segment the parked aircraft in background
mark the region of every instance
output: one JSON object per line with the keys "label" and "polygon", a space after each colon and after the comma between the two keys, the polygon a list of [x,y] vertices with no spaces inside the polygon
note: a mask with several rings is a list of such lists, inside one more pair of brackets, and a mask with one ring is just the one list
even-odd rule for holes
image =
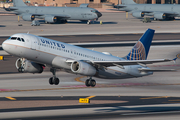
{"label": "parked aircraft in background", "polygon": [[103,15],[98,11],[97,10],[92,8],[88,8],[88,4],[81,4],[80,7],[44,7],[28,6],[21,0],[13,0],[13,7],[5,8],[3,8],[7,11],[12,11],[16,14],[22,17],[23,20],[28,21],[33,21],[35,18],[44,19],[46,23],[54,23],[58,22],[65,23],[68,21],[66,20],[74,20],[87,21],[88,25],[92,19],[92,21],[97,20],[99,20],[97,19]]}
{"label": "parked aircraft in background", "polygon": [[50,85],[55,84],[55,85],[59,84],[59,80],[56,76],[56,69],[60,69],[71,73],[84,75],[90,77],[86,80],[85,85],[94,87],[96,85],[96,81],[91,77],[95,77],[107,79],[119,79],[139,77],[150,75],[157,71],[166,71],[164,70],[156,70],[148,68],[145,64],[149,64],[161,62],[173,61],[169,59],[161,59],[147,60],[148,53],[150,48],[154,33],[154,30],[148,29],[140,39],[134,46],[130,52],[124,57],[120,58],[112,55],[110,53],[104,52],[103,53],[92,50],[87,49],[64,43],[41,37],[29,34],[21,33],[12,35],[9,39],[5,40],[2,45],[3,49],[8,53],[12,55],[20,57],[15,64],[19,72],[38,73],[43,73],[43,67],[48,66],[52,69],[49,70],[53,73],[53,78],[52,76],[49,80]]}
{"label": "parked aircraft in background", "polygon": [[132,16],[137,18],[141,18],[145,16],[145,15],[150,16],[154,16],[155,19],[164,20],[162,19],[172,20],[176,18],[174,17],[180,17],[180,5],[174,4],[137,4],[132,0],[122,0],[122,4],[120,4],[113,7],[118,8],[118,10],[123,11],[129,12],[132,13]]}

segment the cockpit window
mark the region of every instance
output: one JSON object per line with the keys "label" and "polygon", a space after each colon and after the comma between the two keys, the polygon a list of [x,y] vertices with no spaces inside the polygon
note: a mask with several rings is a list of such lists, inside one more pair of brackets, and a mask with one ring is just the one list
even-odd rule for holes
{"label": "cockpit window", "polygon": [[11,40],[16,40],[18,38],[16,37],[11,37]]}
{"label": "cockpit window", "polygon": [[98,11],[94,10],[92,10],[90,11],[96,13]]}
{"label": "cockpit window", "polygon": [[16,39],[19,41],[21,41],[21,39],[19,38]]}
{"label": "cockpit window", "polygon": [[21,37],[22,42],[24,42],[26,41],[22,38]]}

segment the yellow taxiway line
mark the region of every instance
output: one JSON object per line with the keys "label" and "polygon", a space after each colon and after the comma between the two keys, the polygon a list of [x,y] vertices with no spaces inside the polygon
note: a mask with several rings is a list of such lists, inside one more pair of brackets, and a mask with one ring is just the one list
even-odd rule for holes
{"label": "yellow taxiway line", "polygon": [[159,97],[153,97],[141,98],[139,99],[152,99],[163,98],[167,98],[171,96],[161,96]]}
{"label": "yellow taxiway line", "polygon": [[88,97],[86,98],[88,99],[90,99],[96,96],[90,96]]}
{"label": "yellow taxiway line", "polygon": [[15,98],[9,97],[4,97],[11,100],[17,100]]}

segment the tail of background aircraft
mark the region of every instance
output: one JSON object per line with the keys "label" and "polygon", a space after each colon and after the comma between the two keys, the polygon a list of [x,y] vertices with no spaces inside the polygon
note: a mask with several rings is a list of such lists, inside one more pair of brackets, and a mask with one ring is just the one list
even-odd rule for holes
{"label": "tail of background aircraft", "polygon": [[146,60],[147,58],[150,47],[154,34],[155,30],[149,29],[148,29],[138,41],[134,46],[127,56],[125,56],[125,59],[130,60]]}
{"label": "tail of background aircraft", "polygon": [[24,0],[13,0],[13,6],[15,7],[19,7],[28,6],[22,1]]}
{"label": "tail of background aircraft", "polygon": [[128,4],[137,4],[132,0],[122,0],[122,3],[123,5]]}

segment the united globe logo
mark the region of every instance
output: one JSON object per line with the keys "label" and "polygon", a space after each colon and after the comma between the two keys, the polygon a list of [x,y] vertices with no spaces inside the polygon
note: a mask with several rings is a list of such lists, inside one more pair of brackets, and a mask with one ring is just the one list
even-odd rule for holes
{"label": "united globe logo", "polygon": [[145,60],[146,58],[146,54],[144,46],[139,40],[130,52],[126,57],[127,60]]}

